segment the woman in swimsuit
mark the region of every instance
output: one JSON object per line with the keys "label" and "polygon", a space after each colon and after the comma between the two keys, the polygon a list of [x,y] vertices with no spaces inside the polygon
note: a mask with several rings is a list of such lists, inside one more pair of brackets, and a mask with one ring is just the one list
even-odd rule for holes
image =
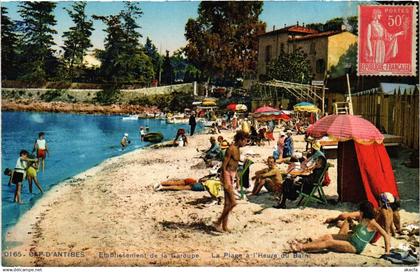
{"label": "woman in swimsuit", "polygon": [[235,198],[233,186],[234,181],[238,167],[238,163],[240,159],[240,152],[239,148],[245,146],[248,140],[248,135],[242,131],[238,131],[234,137],[234,144],[229,147],[226,152],[222,166],[222,181],[224,189],[224,208],[222,214],[216,222],[214,222],[214,226],[216,230],[221,232],[230,230],[227,228],[228,218],[229,214],[237,204]]}
{"label": "woman in swimsuit", "polygon": [[348,234],[349,225],[344,223],[338,234],[328,234],[320,237],[320,238],[308,243],[303,243],[295,242],[291,244],[291,249],[296,252],[300,251],[319,252],[326,250],[344,253],[353,253],[360,254],[366,246],[374,237],[376,232],[378,232],[384,237],[385,245],[385,254],[390,254],[390,237],[386,232],[374,219],[375,213],[373,205],[369,201],[365,201],[359,204],[360,218],[359,223],[352,234]]}

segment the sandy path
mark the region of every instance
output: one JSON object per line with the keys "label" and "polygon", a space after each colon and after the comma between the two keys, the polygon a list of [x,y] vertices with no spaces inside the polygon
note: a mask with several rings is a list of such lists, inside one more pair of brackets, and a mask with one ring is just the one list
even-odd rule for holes
{"label": "sandy path", "polygon": [[[222,206],[206,206],[209,200],[207,193],[187,191],[179,192],[154,192],[152,186],[155,182],[172,178],[201,177],[207,174],[207,170],[190,169],[191,165],[198,163],[196,147],[205,148],[208,144],[208,135],[198,135],[191,138],[189,147],[152,150],[138,150],[110,160],[54,188],[27,213],[7,235],[7,242],[17,244],[9,251],[21,253],[21,257],[3,257],[3,265],[28,266],[172,266],[248,266],[252,265],[283,266],[390,266],[390,263],[378,258],[384,252],[382,239],[375,245],[369,245],[362,255],[329,253],[325,254],[284,254],[286,242],[291,239],[317,236],[327,233],[335,233],[337,229],[329,229],[321,223],[327,218],[356,207],[348,203],[299,209],[292,203],[287,210],[273,209],[274,199],[267,193],[240,202],[231,215],[230,226],[233,232],[228,234],[215,233],[209,225],[221,214]],[[396,173],[403,199],[415,199],[403,202],[402,223],[418,223],[418,169],[409,169],[399,165],[397,160]],[[272,153],[272,145],[261,147],[245,147],[261,155],[253,159],[256,163],[251,167],[251,173],[264,167],[262,160]],[[333,182],[326,190],[327,195],[336,196],[335,171],[329,171]],[[296,146],[299,150],[303,147],[302,137],[296,137]],[[404,241],[392,239],[394,247]],[[231,133],[224,134],[229,138],[233,137]]]}

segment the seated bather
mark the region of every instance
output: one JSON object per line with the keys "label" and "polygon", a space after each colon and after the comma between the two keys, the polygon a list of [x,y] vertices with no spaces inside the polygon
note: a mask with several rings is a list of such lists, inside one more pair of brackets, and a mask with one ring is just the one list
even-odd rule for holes
{"label": "seated bather", "polygon": [[348,233],[349,226],[348,228],[347,222],[343,225],[338,234],[327,234],[322,236],[307,243],[303,243],[295,241],[291,243],[291,250],[294,252],[298,252],[302,251],[315,253],[316,252],[332,251],[342,253],[350,253],[359,254],[364,250],[366,246],[374,237],[377,232],[381,234],[384,238],[385,244],[385,254],[390,254],[390,237],[382,227],[375,221],[375,213],[373,205],[369,201],[365,201],[359,204],[359,222],[355,227],[353,234]]}
{"label": "seated bather", "polygon": [[255,180],[254,187],[252,191],[252,195],[257,195],[261,191],[262,187],[266,188],[268,192],[272,192],[276,195],[281,195],[282,191],[282,184],[283,180],[282,176],[282,172],[277,168],[274,157],[269,156],[267,160],[267,164],[268,168],[263,169],[256,172],[254,177],[251,179]]}

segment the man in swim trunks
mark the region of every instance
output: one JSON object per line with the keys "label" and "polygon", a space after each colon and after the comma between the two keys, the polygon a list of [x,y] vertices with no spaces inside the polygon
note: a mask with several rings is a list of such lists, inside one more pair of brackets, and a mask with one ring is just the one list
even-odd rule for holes
{"label": "man in swim trunks", "polygon": [[282,172],[276,166],[275,160],[273,156],[268,156],[267,162],[268,168],[263,169],[256,172],[253,178],[255,181],[254,187],[252,191],[252,195],[258,195],[263,186],[268,190],[266,191],[272,192],[276,195],[280,196],[282,192],[282,181],[283,183]]}
{"label": "man in swim trunks", "polygon": [[245,146],[248,140],[248,135],[242,131],[238,131],[234,137],[234,144],[230,145],[226,152],[223,162],[222,167],[222,180],[224,188],[224,208],[222,213],[218,220],[214,224],[215,229],[220,232],[229,231],[227,227],[229,214],[237,204],[236,201],[233,186],[235,177],[237,173],[238,165],[240,158],[240,147]]}
{"label": "man in swim trunks", "polygon": [[35,142],[32,152],[36,151],[36,155],[39,161],[40,165],[42,165],[42,169],[44,172],[45,166],[45,161],[47,153],[49,155],[48,147],[45,138],[45,133],[40,131],[38,139]]}

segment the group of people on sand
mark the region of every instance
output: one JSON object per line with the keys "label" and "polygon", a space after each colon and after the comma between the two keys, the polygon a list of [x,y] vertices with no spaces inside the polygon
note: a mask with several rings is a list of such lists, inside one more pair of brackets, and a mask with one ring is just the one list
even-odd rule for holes
{"label": "group of people on sand", "polygon": [[[273,156],[269,156],[266,162],[267,168],[256,171],[252,179],[254,183],[250,195],[256,197],[264,187],[269,192],[273,193],[277,202],[273,207],[281,209],[285,209],[287,200],[296,200],[300,192],[309,194],[317,183],[321,181],[327,186],[330,181],[328,174],[328,163],[319,141],[310,140],[310,148],[301,153],[295,151],[293,144],[292,131],[283,126],[284,130],[280,133]],[[300,251],[313,252],[330,251],[360,254],[368,243],[375,242],[382,236],[385,242],[385,253],[390,254],[390,236],[401,231],[399,215],[399,199],[384,191],[378,198],[381,207],[375,208],[368,200],[360,203],[358,211],[340,214],[338,217],[325,220],[326,224],[336,224],[341,230],[336,234],[328,234],[315,239],[297,240],[291,241],[289,247],[291,251],[296,252]],[[241,159],[241,148],[251,143],[251,132],[240,130],[236,131],[233,141],[230,145],[222,136],[209,136],[210,145],[208,149],[196,150],[202,152],[204,161],[219,160],[222,166],[218,169],[219,178],[211,177],[204,177],[198,181],[189,179],[161,182],[155,185],[155,190],[189,190],[198,191],[209,190],[207,186],[212,187],[215,192],[223,188],[224,200],[222,213],[213,224],[215,230],[221,232],[229,232],[228,222],[229,216],[237,203],[237,194],[234,184],[238,182],[238,170]],[[286,171],[280,169],[277,165],[284,163],[288,166]],[[207,180],[212,180],[214,186],[205,184]],[[221,203],[221,196],[217,196],[217,202]]]}
{"label": "group of people on sand", "polygon": [[[22,205],[21,193],[23,182],[26,179],[28,182],[29,188],[29,192],[32,194],[33,182],[42,194],[43,190],[37,176],[38,169],[41,168],[43,172],[45,169],[45,161],[47,154],[49,155],[48,145],[46,141],[44,132],[40,132],[34,144],[31,155],[27,150],[22,150],[19,152],[19,156],[13,169],[7,168],[5,169],[4,174],[9,177],[8,186],[12,184],[16,186],[14,197],[14,202]],[[36,155],[33,155],[34,151]]]}

